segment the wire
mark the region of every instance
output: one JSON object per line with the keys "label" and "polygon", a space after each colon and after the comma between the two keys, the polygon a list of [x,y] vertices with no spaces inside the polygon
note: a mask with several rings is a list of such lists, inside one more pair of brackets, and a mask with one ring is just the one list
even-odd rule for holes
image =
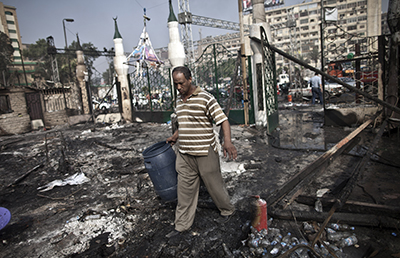
{"label": "wire", "polygon": [[145,8],[148,10],[159,6],[169,4],[167,2],[163,2],[165,3],[158,4],[148,8]]}
{"label": "wire", "polygon": [[139,6],[143,9],[144,7],[137,1],[139,0],[135,0]]}

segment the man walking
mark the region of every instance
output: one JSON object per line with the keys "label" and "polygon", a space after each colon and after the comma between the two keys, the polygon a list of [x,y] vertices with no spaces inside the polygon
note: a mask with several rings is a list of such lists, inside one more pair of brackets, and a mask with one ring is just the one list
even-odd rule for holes
{"label": "man walking", "polygon": [[317,96],[320,100],[320,104],[323,105],[322,87],[321,79],[318,75],[318,73],[314,73],[316,74],[310,79],[308,83],[310,83],[312,90],[312,104],[315,104],[315,100]]}
{"label": "man walking", "polygon": [[231,218],[235,212],[234,206],[232,205],[221,174],[219,158],[217,151],[217,144],[218,138],[213,131],[213,121],[222,129],[224,137],[223,147],[224,155],[233,159],[237,159],[237,151],[231,140],[231,136],[230,125],[226,116],[213,96],[199,87],[192,84],[192,78],[190,70],[185,67],[182,66],[174,68],[172,73],[174,85],[179,92],[176,105],[176,111],[178,122],[178,130],[170,137],[166,140],[172,145],[179,141],[178,152],[176,162],[176,168],[178,175],[178,185],[177,190],[178,202],[175,214],[175,230],[166,235],[172,237],[178,235],[182,232],[187,230],[193,225],[198,200],[200,181],[200,176],[203,181],[209,193],[220,212],[221,217],[216,222],[221,223],[227,222]]}

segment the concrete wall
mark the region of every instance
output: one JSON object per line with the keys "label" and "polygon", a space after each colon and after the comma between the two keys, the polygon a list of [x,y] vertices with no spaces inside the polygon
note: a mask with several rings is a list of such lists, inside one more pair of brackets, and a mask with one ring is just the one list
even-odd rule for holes
{"label": "concrete wall", "polygon": [[0,90],[0,95],[9,95],[10,105],[13,112],[2,114],[0,114],[0,135],[4,135],[25,133],[31,131],[31,124],[30,117],[27,111],[27,107],[25,98],[25,94],[26,90],[23,88],[9,88],[6,90]]}

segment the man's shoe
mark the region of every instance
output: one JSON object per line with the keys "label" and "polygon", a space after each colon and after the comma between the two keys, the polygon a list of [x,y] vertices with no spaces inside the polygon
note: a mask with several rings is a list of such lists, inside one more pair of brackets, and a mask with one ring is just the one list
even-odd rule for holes
{"label": "man's shoe", "polygon": [[227,223],[236,213],[236,211],[235,211],[231,214],[226,216],[222,216],[222,214],[220,217],[214,220],[218,223],[221,224]]}
{"label": "man's shoe", "polygon": [[181,234],[181,232],[174,229],[174,230],[167,234],[166,236],[167,238],[171,238],[177,236]]}

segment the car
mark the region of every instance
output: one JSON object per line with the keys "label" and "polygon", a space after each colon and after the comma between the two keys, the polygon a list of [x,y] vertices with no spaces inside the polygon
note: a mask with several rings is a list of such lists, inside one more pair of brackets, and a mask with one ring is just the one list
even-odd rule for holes
{"label": "car", "polygon": [[[344,87],[340,84],[329,80],[325,80],[325,98],[329,98],[331,96],[340,96],[343,92],[344,94]],[[312,96],[312,92],[311,85],[307,82],[302,84],[302,87],[294,88],[290,88],[288,92],[290,96],[291,95],[295,98],[305,97],[306,98],[311,98]]]}
{"label": "car", "polygon": [[103,101],[101,104],[98,100],[95,99],[92,99],[93,107],[94,110],[99,110],[103,113],[107,113],[111,108],[111,104],[107,102]]}
{"label": "car", "polygon": [[356,81],[352,78],[346,77],[342,77],[338,78],[338,79],[347,84],[353,87],[357,86],[356,85]]}
{"label": "car", "polygon": [[[223,98],[223,99],[228,97],[228,93],[227,91],[223,89],[219,89],[219,98]],[[212,90],[207,91],[212,94],[216,99],[217,97],[217,91],[216,89],[212,89]]]}
{"label": "car", "polygon": [[344,86],[343,86],[340,84],[330,80],[325,80],[325,98],[329,98],[331,96],[340,96],[343,92],[344,94]]}

